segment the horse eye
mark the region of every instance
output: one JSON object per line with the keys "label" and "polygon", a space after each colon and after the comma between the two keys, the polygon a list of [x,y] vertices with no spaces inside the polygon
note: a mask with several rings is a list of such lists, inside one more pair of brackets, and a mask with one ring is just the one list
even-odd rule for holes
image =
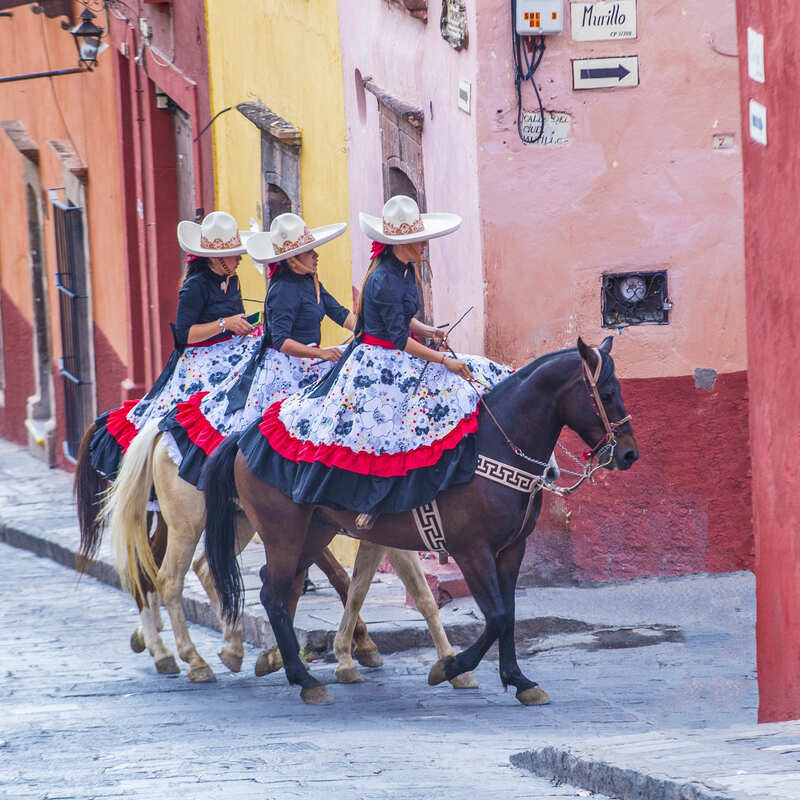
{"label": "horse eye", "polygon": [[601,395],[601,399],[604,404],[606,403],[610,403],[613,399],[613,395],[608,393],[602,393]]}

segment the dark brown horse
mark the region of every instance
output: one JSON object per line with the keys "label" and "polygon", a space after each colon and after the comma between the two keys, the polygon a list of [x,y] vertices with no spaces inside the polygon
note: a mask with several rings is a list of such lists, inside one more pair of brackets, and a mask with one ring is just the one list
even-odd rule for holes
{"label": "dark brown horse", "polygon": [[[471,646],[453,657],[435,663],[428,678],[432,686],[476,667],[494,641],[499,639],[499,666],[502,683],[514,685],[519,702],[528,705],[548,703],[548,695],[524,675],[516,662],[514,594],[527,536],[532,532],[541,507],[541,491],[519,491],[519,479],[541,474],[565,425],[579,434],[608,469],[629,469],[639,456],[610,355],[612,340],[609,336],[598,349],[588,347],[579,339],[577,348],[541,356],[487,392],[476,440],[484,464],[501,464],[496,469],[478,470],[470,482],[442,491],[437,500],[448,552],[453,556],[486,620],[485,630]],[[325,687],[312,677],[299,655],[289,602],[293,581],[342,527],[353,536],[396,548],[420,550],[420,534],[411,513],[381,515],[371,530],[359,530],[355,523],[356,513],[298,504],[252,473],[238,447],[238,435],[221,444],[206,466],[206,552],[225,615],[235,620],[241,609],[242,585],[234,550],[235,495],[264,542],[268,562],[262,569],[261,601],[267,612],[281,652],[289,683],[301,685],[301,697],[312,704],[329,700]]]}

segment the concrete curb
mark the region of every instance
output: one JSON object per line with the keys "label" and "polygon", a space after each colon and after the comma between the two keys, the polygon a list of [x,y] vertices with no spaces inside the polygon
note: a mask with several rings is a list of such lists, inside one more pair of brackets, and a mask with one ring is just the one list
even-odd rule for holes
{"label": "concrete curb", "polygon": [[626,769],[601,761],[592,760],[575,755],[568,750],[552,746],[522,752],[512,755],[509,760],[513,766],[526,769],[542,777],[573,785],[594,793],[603,794],[622,800],[737,800],[732,795],[716,792],[700,783],[692,781],[688,782],[650,775],[633,769]]}

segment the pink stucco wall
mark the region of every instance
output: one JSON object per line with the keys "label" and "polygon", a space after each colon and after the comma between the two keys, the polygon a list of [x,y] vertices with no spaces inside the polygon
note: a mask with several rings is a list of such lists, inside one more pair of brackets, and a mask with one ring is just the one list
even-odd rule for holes
{"label": "pink stucco wall", "polygon": [[[462,232],[432,246],[436,320],[450,320],[463,306],[476,305],[468,327],[456,340],[459,347],[518,365],[539,354],[575,344],[577,335],[598,343],[609,331],[600,327],[602,273],[667,269],[672,310],[668,326],[634,326],[615,338],[614,355],[642,458],[630,474],[605,476],[607,480],[560,505],[548,501],[527,551],[525,569],[530,582],[598,580],[750,568],[753,561],[750,497],[740,123],[735,0],[686,0],[681,4],[638,2],[638,39],[625,42],[573,43],[568,21],[564,34],[550,38],[537,78],[547,110],[568,113],[573,121],[567,146],[522,145],[517,134],[508,0],[467,0],[470,42],[467,51],[455,53],[439,36],[438,3],[430,3],[427,27],[385,0],[339,0],[350,158],[351,225],[357,226],[357,210],[381,208],[380,141],[375,99],[367,94],[365,119],[360,118],[354,73],[356,68],[395,95],[426,109],[423,142],[428,208],[455,210],[466,218]],[[641,82],[638,88],[574,92],[571,83],[571,58],[638,54]],[[367,264],[367,242],[354,232],[354,282],[358,282]],[[472,115],[456,109],[458,79],[472,81]],[[696,368],[716,370],[714,385],[695,383]],[[714,134],[733,134],[732,148],[713,148]],[[524,88],[523,108],[539,110],[531,88]]]}
{"label": "pink stucco wall", "polygon": [[[479,217],[477,155],[475,145],[475,117],[457,110],[458,80],[475,81],[478,51],[473,47],[458,53],[440,37],[437,4],[431,2],[427,26],[399,7],[382,1],[339,0],[339,22],[343,64],[349,155],[350,224],[353,247],[353,283],[359,288],[369,260],[369,243],[358,227],[358,211],[379,214],[383,204],[380,131],[376,97],[366,92],[365,115],[359,112],[355,71],[370,77],[390,94],[425,110],[422,140],[426,199],[428,211],[453,211],[465,219],[459,232],[430,244],[430,258],[433,271],[434,318],[438,322],[454,321],[470,304],[476,307],[453,336],[455,346],[466,351],[482,352],[484,327],[483,280]],[[470,3],[470,28],[474,30],[474,3]]]}
{"label": "pink stucco wall", "polygon": [[[614,349],[627,378],[691,375],[698,366],[732,373],[746,368],[741,165],[737,63],[736,48],[735,0],[687,0],[681,3],[638,2],[638,39],[625,42],[572,42],[568,20],[564,34],[547,38],[547,50],[537,75],[546,109],[572,115],[571,144],[560,148],[521,144],[516,132],[516,102],[512,77],[509,8],[508,0],[485,0],[478,5],[477,32],[471,43],[479,58],[476,111],[483,256],[487,285],[487,350],[494,356],[517,361],[573,343],[577,334],[596,342],[607,333],[600,326],[600,276],[604,272],[667,268],[673,309],[668,326],[640,326],[626,330]],[[572,91],[570,59],[639,54],[640,84],[638,88]],[[714,133],[735,133],[734,148],[712,151]],[[539,110],[531,86],[525,88],[523,108]]]}

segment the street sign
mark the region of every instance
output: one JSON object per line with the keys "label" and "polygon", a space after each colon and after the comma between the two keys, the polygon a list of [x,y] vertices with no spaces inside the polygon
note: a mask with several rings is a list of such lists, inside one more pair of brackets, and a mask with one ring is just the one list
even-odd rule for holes
{"label": "street sign", "polygon": [[750,138],[763,146],[767,146],[767,111],[766,107],[756,101],[751,99],[749,105],[750,125]]}
{"label": "street sign", "polygon": [[637,0],[618,0],[614,2],[571,2],[571,17],[572,39],[576,41],[593,41],[637,38]]}
{"label": "street sign", "polygon": [[765,83],[764,35],[749,27],[747,31],[748,53],[748,74],[751,79],[761,83]]}
{"label": "street sign", "polygon": [[544,132],[539,136],[542,126],[542,118],[538,109],[534,111],[523,110],[522,117],[522,137],[524,141],[542,146],[561,146],[568,145],[571,125],[571,118],[569,114],[562,112],[545,111],[545,119]]}
{"label": "street sign", "polygon": [[578,90],[612,88],[625,88],[639,86],[638,56],[619,56],[621,57],[605,58],[578,59],[572,60],[573,74],[573,89]]}

